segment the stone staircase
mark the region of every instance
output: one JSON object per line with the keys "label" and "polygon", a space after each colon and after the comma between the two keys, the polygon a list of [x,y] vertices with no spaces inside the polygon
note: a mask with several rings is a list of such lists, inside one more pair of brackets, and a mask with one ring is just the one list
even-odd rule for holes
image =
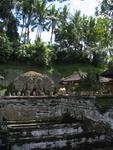
{"label": "stone staircase", "polygon": [[105,132],[93,130],[89,131],[85,128],[85,126],[84,121],[77,120],[70,123],[71,122],[63,122],[63,119],[57,119],[59,120],[40,122],[33,120],[32,120],[28,122],[20,121],[22,122],[7,122],[8,138],[8,145],[10,145],[10,150],[57,150],[55,149],[62,150],[82,150],[87,149],[92,150],[100,148],[99,150],[101,150],[101,148],[113,148],[113,139],[108,132],[104,131]]}

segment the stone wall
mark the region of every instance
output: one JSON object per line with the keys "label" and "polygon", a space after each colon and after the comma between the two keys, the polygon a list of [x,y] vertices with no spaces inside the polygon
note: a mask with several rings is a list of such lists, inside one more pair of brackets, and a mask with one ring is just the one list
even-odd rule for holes
{"label": "stone wall", "polygon": [[83,113],[88,109],[89,110],[94,110],[95,108],[95,98],[93,97],[85,97],[67,96],[54,96],[50,97],[46,96],[42,97],[16,97],[12,96],[14,97],[1,97],[0,100],[0,115],[8,120],[29,120],[36,119],[40,120],[49,118],[60,117],[65,113],[68,112],[72,115],[77,115],[79,118],[82,114],[83,117]]}
{"label": "stone wall", "polygon": [[[0,97],[0,116],[10,121],[5,122],[7,123],[7,147],[10,147],[10,150],[34,150],[38,149],[43,150],[55,150],[78,149],[78,150],[83,149],[87,149],[94,150],[94,148],[101,148],[109,146],[113,146],[112,138],[109,134],[111,130],[109,131],[107,127],[101,122],[97,124],[93,121],[89,122],[89,120],[82,117],[88,117],[97,120],[101,118],[98,113],[95,106],[95,97],[87,97],[65,96],[55,96],[47,97],[49,96],[39,97],[28,97],[22,96],[20,97],[15,96],[11,97]],[[72,122],[68,122],[68,120],[61,119],[65,113],[69,113],[72,117]],[[109,139],[109,141],[106,140]],[[86,125],[87,122],[87,127]]]}

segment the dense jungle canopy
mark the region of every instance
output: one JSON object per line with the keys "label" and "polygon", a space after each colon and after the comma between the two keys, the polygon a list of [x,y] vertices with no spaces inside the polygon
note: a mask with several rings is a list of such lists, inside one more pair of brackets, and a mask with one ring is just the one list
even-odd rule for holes
{"label": "dense jungle canopy", "polygon": [[[97,66],[108,63],[113,61],[113,16],[113,5],[112,0],[103,0],[95,10],[95,16],[90,16],[81,15],[81,12],[78,10],[72,14],[70,14],[69,5],[65,5],[61,8],[56,7],[54,2],[57,0],[6,0],[1,0],[0,3],[0,63],[4,63],[15,62],[13,61],[45,66],[53,64],[66,63],[82,63],[91,64]],[[43,31],[51,32],[50,42],[46,43],[45,44],[41,38],[41,35]],[[30,32],[36,32],[36,36],[33,44],[30,39],[35,37],[30,37]],[[66,0],[59,0],[59,3],[62,3]]]}

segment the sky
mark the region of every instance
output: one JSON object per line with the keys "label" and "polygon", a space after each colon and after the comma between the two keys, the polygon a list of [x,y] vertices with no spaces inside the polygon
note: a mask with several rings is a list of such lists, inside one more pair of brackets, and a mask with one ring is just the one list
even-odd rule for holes
{"label": "sky", "polygon": [[[100,0],[70,0],[64,3],[65,4],[71,4],[69,5],[70,11],[71,15],[72,14],[75,12],[77,11],[75,10],[80,10],[82,15],[84,14],[88,16],[92,16],[90,15],[94,16],[95,12],[95,7],[98,6]],[[50,39],[50,33],[46,32],[43,32],[42,34],[42,38],[44,42],[48,42]],[[35,32],[31,32],[31,37],[30,35],[31,39],[31,43],[32,41],[33,43],[34,39],[36,33]],[[57,6],[59,6],[57,7],[64,5],[62,4],[59,5],[57,2],[56,5]]]}
{"label": "sky", "polygon": [[[74,14],[73,13],[77,10],[81,10],[81,14],[84,14],[88,16],[96,14],[95,13],[95,7],[98,6],[99,2],[103,0],[66,0],[68,1],[64,3],[65,4],[71,4],[69,6],[70,10],[70,13]],[[61,6],[62,4],[63,6],[63,2],[61,5],[59,5],[57,1],[56,5]]]}
{"label": "sky", "polygon": [[87,15],[87,16],[94,15],[95,11],[95,7],[98,5],[99,1],[100,0],[70,0],[70,10],[72,13],[76,11],[77,10],[81,10],[81,13]]}

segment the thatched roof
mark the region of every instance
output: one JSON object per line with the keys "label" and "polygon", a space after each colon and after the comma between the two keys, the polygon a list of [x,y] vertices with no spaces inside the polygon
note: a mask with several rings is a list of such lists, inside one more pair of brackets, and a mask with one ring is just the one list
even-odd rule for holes
{"label": "thatched roof", "polygon": [[83,72],[76,72],[71,75],[67,77],[63,78],[62,78],[60,82],[65,84],[66,83],[70,83],[68,82],[74,83],[78,82],[83,79],[87,76],[87,73]]}

